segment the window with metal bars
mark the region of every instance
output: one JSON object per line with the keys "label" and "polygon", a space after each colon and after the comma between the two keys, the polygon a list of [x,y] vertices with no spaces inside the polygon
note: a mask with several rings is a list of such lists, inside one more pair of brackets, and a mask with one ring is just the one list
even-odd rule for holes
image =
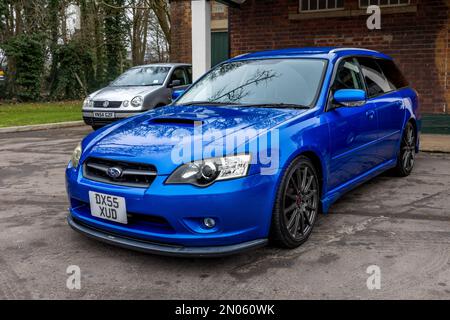
{"label": "window with metal bars", "polygon": [[410,4],[410,0],[359,0],[359,4],[360,8],[366,8],[371,5],[376,5],[382,7],[397,6],[408,5]]}
{"label": "window with metal bars", "polygon": [[325,11],[340,10],[344,9],[344,0],[300,0],[300,12],[306,12]]}

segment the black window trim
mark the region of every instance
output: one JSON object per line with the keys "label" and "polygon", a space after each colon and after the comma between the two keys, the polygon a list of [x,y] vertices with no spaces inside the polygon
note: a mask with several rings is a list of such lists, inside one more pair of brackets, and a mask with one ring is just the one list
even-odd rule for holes
{"label": "black window trim", "polygon": [[359,68],[362,75],[364,85],[366,94],[368,97],[367,101],[384,96],[384,95],[391,94],[410,87],[409,85],[387,92],[371,97],[368,96],[367,84],[359,62],[358,58],[367,58],[374,59],[384,76],[387,80],[387,78],[382,69],[376,61],[382,60],[389,61],[394,61],[386,58],[377,57],[368,55],[347,55],[339,58],[334,65],[332,76],[328,89],[328,94],[326,103],[325,112],[328,112],[332,110],[331,105],[332,99],[331,94],[331,90],[337,75],[337,71],[340,64],[343,60],[350,58],[355,58],[357,62]]}
{"label": "black window trim", "polygon": [[[363,78],[366,85],[366,94],[369,100],[380,97],[384,95],[390,94],[394,92],[398,91],[398,89],[393,89],[387,92],[384,92],[373,96],[369,96],[368,93],[368,86],[366,80],[366,76],[365,78],[364,73],[361,74],[363,74]],[[368,56],[370,57],[361,57],[364,58],[368,58],[373,60],[378,67],[384,77],[389,84],[389,81],[387,77],[384,73],[380,65],[377,61],[382,60],[388,60],[386,59],[376,57],[372,57]],[[362,68],[360,63],[359,62],[358,58],[357,57],[358,64],[360,67],[360,68],[362,72]]]}
{"label": "black window trim", "polygon": [[395,66],[401,74],[402,76],[408,84],[408,85],[398,88],[389,92],[385,93],[386,94],[404,89],[410,87],[409,84],[409,83],[401,71],[395,63],[394,61],[389,59],[376,57],[372,57],[380,68],[385,78],[389,81],[388,77],[386,75],[383,70],[383,69],[378,62],[379,61],[389,61],[393,62]]}
{"label": "black window trim", "polygon": [[[343,60],[352,59],[356,60],[356,65],[357,65],[360,72],[362,83],[364,87],[364,91],[365,91],[367,96],[367,85],[364,78],[361,67],[358,60],[357,59],[358,55],[348,55],[338,58],[338,59],[335,64],[334,67],[331,80],[329,84],[329,88],[328,89],[326,105],[325,112],[328,112],[334,109],[332,106],[332,102],[333,98],[331,94],[332,86],[333,86],[337,76],[337,72],[340,65]],[[363,56],[364,58],[364,55],[360,55]]]}
{"label": "black window trim", "polygon": [[[187,65],[183,66],[183,67],[188,78],[188,82],[190,82],[186,85],[192,85],[193,81],[192,76],[192,67]],[[189,72],[189,69],[191,69],[191,72]]]}

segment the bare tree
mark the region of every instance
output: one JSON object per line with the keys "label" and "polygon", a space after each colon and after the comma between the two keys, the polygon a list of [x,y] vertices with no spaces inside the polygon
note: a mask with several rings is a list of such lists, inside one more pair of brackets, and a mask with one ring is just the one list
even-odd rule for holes
{"label": "bare tree", "polygon": [[168,0],[146,0],[147,2],[154,12],[157,18],[162,31],[163,32],[166,39],[166,42],[170,44],[171,34],[171,30],[170,9]]}
{"label": "bare tree", "polygon": [[130,36],[132,57],[132,61],[133,65],[140,65],[144,63],[148,38],[149,24],[150,15],[151,9],[146,0],[130,0],[131,22],[132,28],[130,31]]}
{"label": "bare tree", "polygon": [[[132,55],[132,61],[133,65],[138,65],[149,60],[154,60],[157,55],[159,61],[163,61],[167,59],[166,54],[170,49],[171,29],[169,4],[169,0],[128,0],[122,9],[127,9],[132,28],[129,30],[130,47]],[[104,6],[111,6],[110,4],[103,2]]]}
{"label": "bare tree", "polygon": [[153,12],[150,14],[149,33],[149,37],[147,47],[146,62],[150,63],[157,62],[169,62],[169,44],[155,14]]}

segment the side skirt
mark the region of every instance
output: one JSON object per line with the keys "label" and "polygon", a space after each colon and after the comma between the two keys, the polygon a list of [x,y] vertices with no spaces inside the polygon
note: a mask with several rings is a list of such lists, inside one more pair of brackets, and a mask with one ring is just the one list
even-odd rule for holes
{"label": "side skirt", "polygon": [[390,169],[394,168],[396,165],[397,159],[392,159],[381,164],[353,179],[348,181],[332,190],[327,193],[322,200],[322,209],[324,213],[328,213],[330,206],[346,193],[366,182],[371,179]]}

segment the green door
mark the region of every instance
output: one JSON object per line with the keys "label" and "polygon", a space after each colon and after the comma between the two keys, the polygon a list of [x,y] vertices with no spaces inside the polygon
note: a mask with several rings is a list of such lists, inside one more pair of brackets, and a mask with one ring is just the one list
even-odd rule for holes
{"label": "green door", "polygon": [[211,60],[212,66],[214,66],[221,62],[226,60],[229,59],[229,41],[228,32],[213,32],[211,37],[212,49],[212,55]]}

